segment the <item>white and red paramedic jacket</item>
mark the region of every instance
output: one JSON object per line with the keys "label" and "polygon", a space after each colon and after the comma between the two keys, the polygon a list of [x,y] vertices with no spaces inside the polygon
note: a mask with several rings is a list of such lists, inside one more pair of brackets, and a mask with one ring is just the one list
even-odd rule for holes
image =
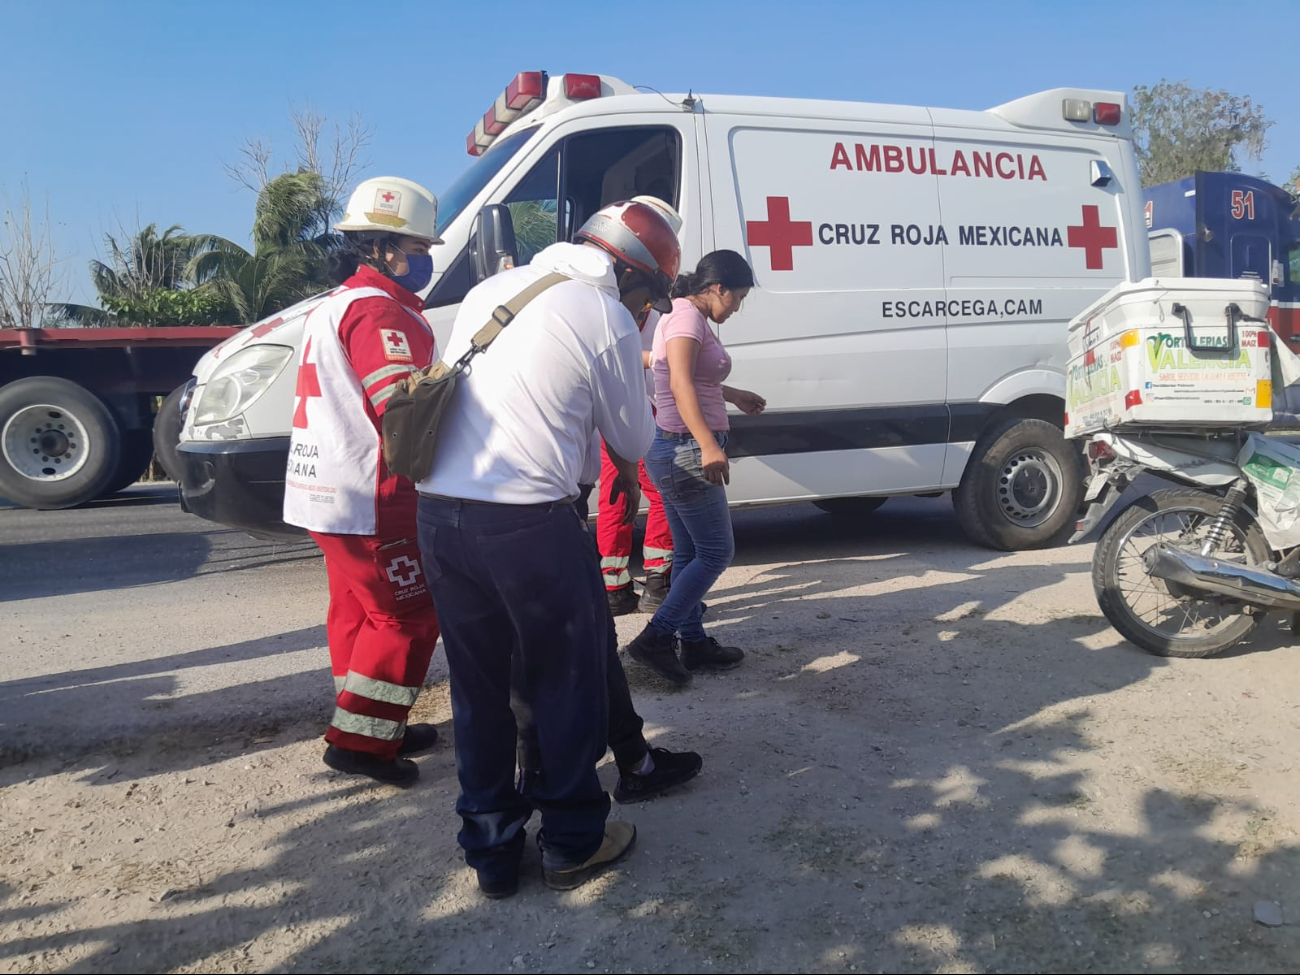
{"label": "white and red paramedic jacket", "polygon": [[310,313],[304,325],[302,353],[298,371],[283,513],[285,522],[316,532],[393,538],[415,538],[418,496],[412,482],[388,472],[383,462],[380,434],[383,410],[401,380],[434,361],[434,335],[421,314],[422,299],[372,269],[364,266]]}

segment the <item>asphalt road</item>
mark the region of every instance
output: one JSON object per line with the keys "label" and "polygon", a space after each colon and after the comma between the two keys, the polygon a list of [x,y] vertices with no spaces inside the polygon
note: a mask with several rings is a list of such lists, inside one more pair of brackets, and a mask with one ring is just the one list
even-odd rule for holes
{"label": "asphalt road", "polygon": [[[174,486],[137,486],[122,495],[75,510],[46,512],[0,507],[0,733],[5,751],[81,745],[159,730],[205,733],[230,721],[276,710],[296,710],[326,693],[328,667],[324,647],[325,573],[313,543],[263,543],[180,511]],[[176,703],[184,698],[185,721],[177,723]]]}
{"label": "asphalt road", "polygon": [[[122,495],[73,510],[41,512],[0,504],[0,760],[66,749],[73,752],[158,734],[180,745],[210,740],[229,728],[279,727],[295,720],[319,721],[331,694],[324,624],[327,600],[324,563],[312,542],[265,543],[182,512],[173,486],[137,485]],[[947,499],[894,499],[869,521],[847,525],[805,504],[736,512],[737,564],[833,557],[855,553],[867,539],[948,550],[967,548]],[[443,657],[438,653],[431,674],[442,677]]]}

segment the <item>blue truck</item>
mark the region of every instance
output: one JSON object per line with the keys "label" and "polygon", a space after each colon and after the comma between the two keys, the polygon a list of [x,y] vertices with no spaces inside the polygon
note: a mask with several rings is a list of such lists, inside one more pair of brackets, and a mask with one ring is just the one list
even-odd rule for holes
{"label": "blue truck", "polygon": [[1191,177],[1144,190],[1146,222],[1150,237],[1153,276],[1160,277],[1183,276],[1233,278],[1253,276],[1271,285],[1270,324],[1283,342],[1300,354],[1300,223],[1296,200],[1288,190],[1242,173],[1200,172]]}

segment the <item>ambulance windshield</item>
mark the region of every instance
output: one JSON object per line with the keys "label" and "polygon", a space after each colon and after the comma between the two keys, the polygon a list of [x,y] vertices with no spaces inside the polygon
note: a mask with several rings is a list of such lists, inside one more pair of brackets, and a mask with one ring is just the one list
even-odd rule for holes
{"label": "ambulance windshield", "polygon": [[486,185],[531,138],[538,129],[534,126],[500,140],[456,179],[438,198],[438,213],[437,230],[440,235],[478,195]]}

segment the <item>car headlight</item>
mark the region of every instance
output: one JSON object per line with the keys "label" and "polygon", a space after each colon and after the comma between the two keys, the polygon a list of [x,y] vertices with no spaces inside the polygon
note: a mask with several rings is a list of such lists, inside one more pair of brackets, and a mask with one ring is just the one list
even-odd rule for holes
{"label": "car headlight", "polygon": [[226,421],[242,413],[258,399],[273,383],[293,357],[294,349],[286,346],[272,345],[260,345],[240,350],[213,372],[193,409],[195,426]]}

